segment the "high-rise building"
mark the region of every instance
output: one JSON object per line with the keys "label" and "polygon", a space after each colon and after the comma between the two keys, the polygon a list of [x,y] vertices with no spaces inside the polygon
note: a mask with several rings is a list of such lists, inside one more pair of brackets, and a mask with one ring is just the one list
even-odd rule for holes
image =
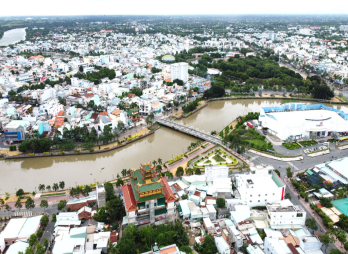
{"label": "high-rise building", "polygon": [[176,63],[171,65],[171,79],[172,81],[176,79],[178,79],[182,80],[185,84],[188,80],[188,63],[182,62],[180,63]]}

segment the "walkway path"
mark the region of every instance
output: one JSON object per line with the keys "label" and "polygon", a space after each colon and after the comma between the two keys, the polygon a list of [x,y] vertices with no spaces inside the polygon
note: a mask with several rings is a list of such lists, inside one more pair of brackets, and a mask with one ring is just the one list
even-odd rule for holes
{"label": "walkway path", "polygon": [[[320,216],[311,209],[310,204],[309,202],[304,202],[306,201],[302,198],[300,197],[298,200],[298,196],[299,194],[290,181],[290,179],[285,176],[284,179],[287,186],[288,187],[286,188],[292,192],[294,197],[300,202],[301,206],[305,209],[308,214],[308,217],[312,217],[315,218],[316,221],[319,226],[318,228],[320,229],[321,234],[323,234],[328,231],[329,231],[329,228],[325,227]],[[335,247],[339,249],[342,252],[346,252],[340,241],[335,237],[336,242],[335,243]],[[302,170],[298,172],[297,173],[305,171],[306,170]]]}

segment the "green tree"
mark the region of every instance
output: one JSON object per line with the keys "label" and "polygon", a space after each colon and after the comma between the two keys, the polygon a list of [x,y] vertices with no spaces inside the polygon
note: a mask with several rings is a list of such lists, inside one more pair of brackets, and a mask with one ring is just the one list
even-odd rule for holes
{"label": "green tree", "polygon": [[29,196],[28,198],[27,196],[27,199],[25,203],[26,210],[27,209],[31,209],[35,207],[35,203],[33,199]]}
{"label": "green tree", "polygon": [[285,196],[285,198],[291,200],[291,196],[290,193],[286,193]]}
{"label": "green tree", "polygon": [[287,177],[290,178],[294,177],[293,176],[293,173],[291,169],[291,167],[287,167],[286,169],[287,173]]}
{"label": "green tree", "polygon": [[49,218],[47,214],[46,214],[44,215],[43,215],[40,221],[41,221],[41,224],[44,228],[47,227],[47,226],[49,222]]}
{"label": "green tree", "polygon": [[322,197],[320,198],[319,199],[321,205],[327,208],[329,208],[333,207],[333,206],[329,198]]}
{"label": "green tree", "polygon": [[18,191],[17,189],[16,196],[19,197],[21,196],[25,194],[24,193],[23,189],[19,189]]}
{"label": "green tree", "polygon": [[43,235],[43,230],[41,229],[39,229],[36,234],[38,239],[40,239]]}
{"label": "green tree", "polygon": [[49,244],[49,242],[47,238],[45,238],[44,241],[44,245],[46,249],[48,248]]}
{"label": "green tree", "polygon": [[217,198],[216,201],[217,206],[220,208],[225,208],[226,207],[225,204],[225,199],[221,198]]}
{"label": "green tree", "polygon": [[52,222],[56,222],[56,214],[52,214]]}
{"label": "green tree", "polygon": [[346,232],[342,230],[337,236],[337,239],[342,243],[342,247],[347,241],[347,236]]}
{"label": "green tree", "polygon": [[314,231],[318,229],[316,222],[317,221],[313,218],[308,218],[310,219],[306,219],[305,223],[307,227],[313,230],[313,234],[314,232]]}
{"label": "green tree", "polygon": [[37,243],[37,235],[36,234],[32,234],[31,236],[30,234],[29,241],[29,245],[30,247],[34,247]]}
{"label": "green tree", "polygon": [[346,214],[343,214],[339,215],[339,225],[343,228],[341,229],[347,230],[348,228],[348,216],[344,215]]}
{"label": "green tree", "polygon": [[329,233],[330,232],[326,232],[326,233],[320,236],[320,239],[323,244],[323,246],[327,247],[325,248],[325,252],[326,254],[326,250],[330,243],[334,243],[335,241],[334,237],[331,237]]}
{"label": "green tree", "polygon": [[67,201],[65,200],[60,200],[58,204],[57,208],[60,212],[62,210],[66,207]]}
{"label": "green tree", "polygon": [[214,237],[210,234],[209,234],[205,237],[203,245],[203,249],[202,254],[210,254],[217,253],[218,251],[215,244]]}
{"label": "green tree", "polygon": [[59,183],[59,187],[63,190],[65,186],[65,182],[64,181],[60,181]]}
{"label": "green tree", "polygon": [[116,183],[116,187],[120,187],[124,185],[124,181],[123,180],[119,178],[120,179],[117,179]]}
{"label": "green tree", "polygon": [[36,245],[36,254],[44,254],[45,253],[45,249],[40,243]]}
{"label": "green tree", "polygon": [[44,210],[48,207],[48,203],[47,200],[41,200],[40,205],[41,208],[44,208]]}
{"label": "green tree", "polygon": [[177,177],[181,177],[184,173],[183,167],[179,166],[181,167],[178,167],[176,171],[176,175]]}
{"label": "green tree", "polygon": [[19,212],[22,207],[22,205],[20,201],[20,198],[18,198],[15,204],[15,207],[19,209]]}
{"label": "green tree", "polygon": [[45,185],[43,184],[39,184],[39,188],[38,186],[39,191],[42,191],[42,193],[45,189]]}

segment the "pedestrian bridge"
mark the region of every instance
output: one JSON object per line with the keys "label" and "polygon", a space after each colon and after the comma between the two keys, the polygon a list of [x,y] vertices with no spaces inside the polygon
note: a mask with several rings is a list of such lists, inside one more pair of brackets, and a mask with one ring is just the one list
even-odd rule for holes
{"label": "pedestrian bridge", "polygon": [[176,130],[181,132],[198,138],[209,142],[218,145],[222,145],[222,141],[219,137],[213,136],[208,132],[206,132],[197,128],[192,127],[187,125],[176,123],[178,122],[163,119],[159,119],[156,121],[160,124]]}
{"label": "pedestrian bridge", "polygon": [[229,152],[246,163],[253,168],[254,164],[252,162],[245,158],[241,155],[232,150],[226,145],[223,144],[221,138],[219,137],[213,136],[208,132],[186,125],[177,123],[178,122],[168,120],[161,118],[163,119],[158,119],[157,122],[162,125],[176,130],[181,132],[198,138],[209,142],[213,144],[219,145],[226,149]]}

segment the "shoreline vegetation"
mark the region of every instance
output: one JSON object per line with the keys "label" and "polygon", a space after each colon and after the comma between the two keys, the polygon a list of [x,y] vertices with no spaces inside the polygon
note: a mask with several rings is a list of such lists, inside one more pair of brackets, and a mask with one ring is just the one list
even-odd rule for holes
{"label": "shoreline vegetation", "polygon": [[[152,134],[161,127],[157,125],[152,125],[156,127],[144,135],[140,135],[133,139],[122,142],[115,142],[100,146],[104,148],[102,149],[97,149],[99,146],[95,146],[94,149],[83,150],[61,151],[56,151],[40,153],[34,153],[22,154],[14,152],[9,152],[10,155],[1,151],[0,154],[5,159],[12,159],[35,158],[51,156],[78,155],[107,152],[119,148],[123,147],[135,141],[139,140]],[[264,96],[260,97],[248,96],[244,96],[236,97],[232,96],[230,97],[225,97],[213,98],[206,100],[191,112],[184,114],[179,117],[173,115],[171,116],[178,120],[182,118],[185,118],[197,112],[207,106],[209,102],[213,101],[226,100],[254,99],[281,99],[278,97]],[[286,97],[287,103],[292,101],[297,102],[314,101],[323,103],[327,103],[340,105],[344,105],[348,104],[348,103],[344,102],[332,102],[329,100],[325,100],[309,98],[300,98],[296,97],[290,98]],[[229,124],[229,126],[236,123],[236,119]],[[118,146],[114,144],[119,143]]]}

